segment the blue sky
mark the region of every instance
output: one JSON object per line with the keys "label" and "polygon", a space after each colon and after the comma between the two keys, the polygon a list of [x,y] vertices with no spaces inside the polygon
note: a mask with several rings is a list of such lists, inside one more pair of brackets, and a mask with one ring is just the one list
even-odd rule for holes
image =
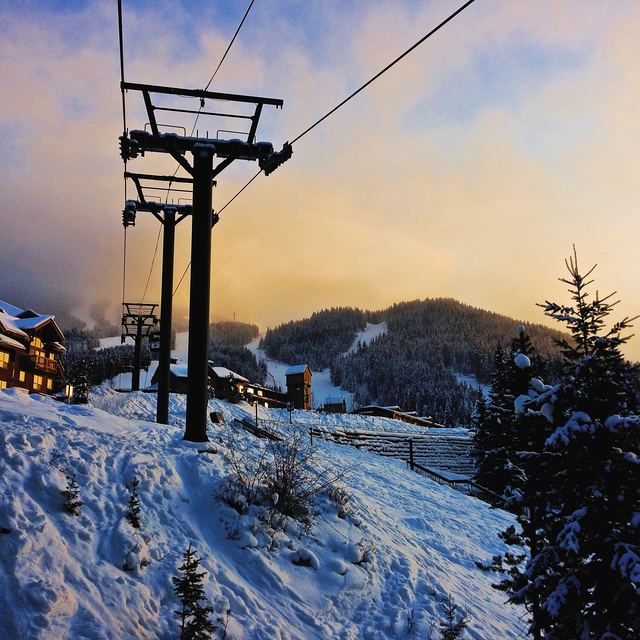
{"label": "blue sky", "polygon": [[[618,290],[622,316],[640,312],[640,272],[637,254],[640,194],[640,71],[636,61],[640,27],[640,5],[626,0],[584,0],[580,2],[477,0],[457,18],[295,145],[293,158],[270,177],[260,176],[223,214],[213,236],[212,312],[219,318],[236,318],[268,327],[337,304],[379,309],[399,300],[444,296],[531,322],[545,321],[536,304],[548,298],[569,302],[560,278],[574,243],[585,269],[598,262],[596,285],[602,293]],[[45,312],[72,312],[82,318],[106,314],[117,322],[123,287],[123,231],[120,223],[125,189],[117,140],[122,128],[116,0],[78,2],[1,2],[0,128],[3,209],[0,239],[0,297]],[[280,149],[413,44],[460,5],[449,0],[318,2],[256,0],[210,90],[282,98],[283,110],[265,109],[257,135]],[[250,1],[123,2],[126,80],[203,89],[216,68]],[[159,303],[160,259],[152,260],[160,226],[154,218],[140,218],[127,233],[126,297]],[[219,176],[213,207],[221,208],[257,171],[254,164],[237,162]],[[189,263],[189,222],[177,228],[176,280]],[[144,128],[145,114],[140,98],[127,94],[128,127]],[[131,171],[175,170],[163,157],[130,163]],[[184,310],[188,299],[188,277],[178,290],[174,304]],[[635,342],[630,352],[640,359],[640,347]]]}

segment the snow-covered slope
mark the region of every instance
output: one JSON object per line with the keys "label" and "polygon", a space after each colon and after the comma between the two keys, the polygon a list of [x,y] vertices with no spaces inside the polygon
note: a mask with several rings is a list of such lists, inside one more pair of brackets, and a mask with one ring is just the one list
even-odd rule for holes
{"label": "snow-covered slope", "polygon": [[[312,371],[312,400],[314,408],[319,408],[331,398],[344,397],[346,401],[348,410],[353,409],[353,394],[333,385],[330,379],[330,373],[328,369],[322,371]],[[285,373],[289,365],[275,361],[267,357],[264,351],[259,348],[261,337],[258,337],[246,346],[256,357],[264,361],[267,366],[268,383],[286,389]],[[354,352],[360,344],[368,344],[375,338],[387,332],[387,323],[372,324],[367,322],[365,329],[356,335],[352,345],[346,353]]]}
{"label": "snow-covered slope", "polygon": [[[147,393],[118,393],[104,386],[90,394],[90,406],[71,406],[13,389],[0,391],[0,584],[0,636],[3,640],[44,639],[168,639],[180,636],[172,582],[189,542],[196,548],[207,573],[206,592],[221,619],[229,611],[225,636],[230,639],[426,638],[430,624],[442,617],[442,604],[448,594],[472,619],[466,637],[478,640],[521,638],[523,610],[504,604],[504,596],[490,587],[492,579],[473,565],[503,550],[496,534],[513,521],[509,515],[408,471],[403,463],[322,441],[317,444],[321,462],[350,470],[343,482],[350,499],[349,515],[340,518],[333,503],[320,500],[316,522],[307,532],[294,523],[275,535],[254,519],[243,517],[214,498],[218,484],[229,472],[229,442],[255,451],[263,442],[230,427],[210,427],[210,443],[205,447],[183,442],[185,398],[171,395],[171,427],[154,423],[155,395]],[[126,484],[139,478],[142,529],[133,529],[124,516],[130,492]],[[78,517],[63,512],[63,492],[74,475],[83,505]],[[235,416],[254,414],[252,407],[212,401],[211,410],[221,411],[229,425]],[[301,424],[314,418],[313,412],[294,412],[294,420]],[[293,563],[302,557],[308,559],[307,567]],[[260,417],[278,417],[261,409]]]}

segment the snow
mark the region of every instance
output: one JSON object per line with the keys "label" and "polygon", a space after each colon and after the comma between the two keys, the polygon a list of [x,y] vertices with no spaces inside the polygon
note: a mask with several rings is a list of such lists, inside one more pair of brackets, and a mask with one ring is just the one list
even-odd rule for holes
{"label": "snow", "polygon": [[522,353],[518,353],[514,358],[514,363],[518,368],[523,369],[529,368],[531,365],[531,361],[528,356]]}
{"label": "snow", "polygon": [[[211,399],[209,410],[222,412],[227,425],[209,425],[209,443],[195,444],[183,441],[186,396],[170,395],[171,426],[155,424],[155,394],[142,392],[118,393],[107,384],[91,391],[88,405],[68,405],[16,389],[0,390],[0,607],[0,627],[2,640],[29,638],[64,639],[176,638],[179,634],[172,581],[189,542],[196,549],[206,573],[205,590],[219,617],[226,620],[226,639],[374,639],[427,637],[430,622],[440,620],[447,595],[472,618],[465,637],[476,640],[508,640],[524,636],[523,609],[504,603],[505,596],[491,587],[495,577],[474,566],[507,549],[496,535],[515,521],[511,515],[408,470],[403,462],[318,440],[316,453],[321,463],[347,472],[341,483],[349,501],[343,513],[325,496],[316,500],[317,519],[308,528],[290,520],[282,531],[274,532],[251,513],[242,515],[213,496],[229,473],[232,442],[257,457],[264,442],[233,426],[234,417],[252,418],[255,408]],[[142,528],[136,531],[124,517],[132,479],[139,480]],[[73,474],[80,489],[81,513],[76,517],[64,512],[62,492]],[[335,414],[330,419],[346,428],[379,428],[386,420]],[[314,412],[293,411],[293,420],[303,427],[329,418]],[[280,411],[259,408],[259,418],[284,421]]]}
{"label": "snow", "polygon": [[355,352],[360,344],[368,344],[373,340],[387,332],[387,323],[385,322],[374,324],[367,322],[364,331],[358,334],[354,340],[354,341],[347,353]]}

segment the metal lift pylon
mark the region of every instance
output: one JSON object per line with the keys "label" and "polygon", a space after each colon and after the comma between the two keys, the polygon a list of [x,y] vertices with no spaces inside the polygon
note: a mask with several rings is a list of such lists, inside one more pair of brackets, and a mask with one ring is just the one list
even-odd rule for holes
{"label": "metal lift pylon", "polygon": [[[188,363],[187,411],[184,439],[195,442],[207,442],[208,368],[211,264],[211,228],[215,220],[212,208],[212,185],[215,177],[236,159],[257,161],[267,175],[291,156],[291,146],[285,143],[281,152],[275,152],[270,142],[255,142],[258,121],[265,105],[283,107],[283,100],[276,99],[122,82],[122,91],[140,91],[144,99],[151,131],[134,130],[120,137],[121,156],[125,162],[149,152],[169,153],[193,179],[193,194]],[[179,136],[174,133],[160,133],[155,115],[156,111],[194,114],[208,116],[246,119],[251,122],[246,140],[187,136]],[[253,113],[249,115],[203,111],[205,100],[220,101],[253,106]],[[196,110],[160,106],[152,101],[155,96],[175,96],[198,99],[200,108]],[[194,156],[192,166],[184,156],[188,151]],[[221,160],[217,166],[213,167],[214,157]]]}

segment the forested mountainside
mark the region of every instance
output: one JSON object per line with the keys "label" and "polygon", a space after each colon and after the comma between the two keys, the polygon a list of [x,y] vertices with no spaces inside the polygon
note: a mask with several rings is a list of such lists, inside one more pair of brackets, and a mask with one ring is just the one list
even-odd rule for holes
{"label": "forested mountainside", "polygon": [[320,371],[330,367],[335,359],[350,348],[357,333],[365,329],[366,324],[374,314],[349,307],[339,307],[314,313],[307,319],[285,323],[272,330],[268,329],[261,343],[261,348],[273,359],[289,364],[308,364],[312,370]]}
{"label": "forested mountainside", "polygon": [[209,360],[213,362],[214,366],[220,366],[225,367],[259,384],[265,383],[267,369],[265,363],[257,361],[255,357],[245,346],[259,335],[259,329],[257,325],[238,322],[225,321],[210,324]]}
{"label": "forested mountainside", "polygon": [[[308,363],[315,370],[330,367],[333,383],[355,394],[356,402],[363,404],[399,405],[404,411],[417,411],[419,415],[430,416],[440,423],[468,425],[476,402],[477,387],[460,382],[456,374],[474,376],[479,384],[490,382],[496,345],[508,348],[522,322],[491,312],[475,308],[450,299],[429,299],[395,304],[385,310],[373,312],[347,308],[333,309],[316,313],[309,319],[285,324],[267,331],[262,345],[269,357],[292,364]],[[543,359],[548,360],[552,371],[558,353],[552,338],[560,333],[535,323],[526,327],[534,346]],[[367,345],[360,345],[354,352],[346,354],[357,332],[362,330],[368,322],[378,323],[386,321],[388,330]]]}
{"label": "forested mountainside", "polygon": [[257,325],[233,321],[221,321],[210,324],[210,341],[217,343],[239,347],[245,346],[259,335],[259,328]]}

